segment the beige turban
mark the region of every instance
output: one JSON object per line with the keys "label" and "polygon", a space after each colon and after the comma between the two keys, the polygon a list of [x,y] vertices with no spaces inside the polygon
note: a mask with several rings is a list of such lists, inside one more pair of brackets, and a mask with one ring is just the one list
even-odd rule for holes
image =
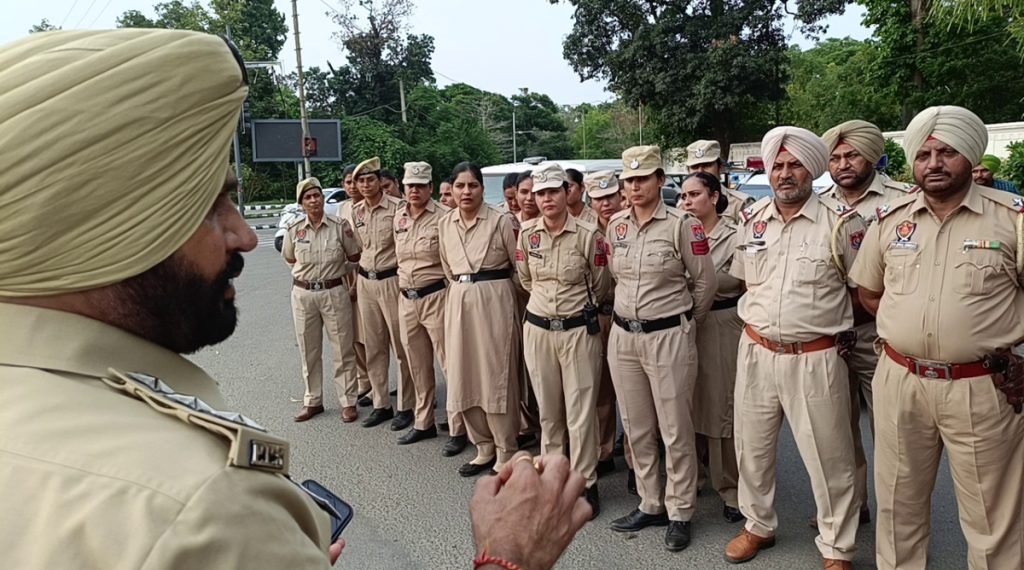
{"label": "beige turban", "polygon": [[956,106],[938,106],[925,109],[910,122],[906,129],[903,143],[908,159],[912,159],[931,136],[949,145],[970,161],[971,165],[976,166],[980,161],[988,144],[988,134],[986,126],[980,118],[972,112],[964,108]]}
{"label": "beige turban", "polygon": [[849,144],[869,162],[873,164],[877,163],[885,152],[885,142],[881,130],[874,124],[860,120],[851,120],[834,127],[825,132],[822,137],[829,151],[833,151],[842,142]]}
{"label": "beige turban", "polygon": [[51,295],[102,287],[142,273],[168,258],[197,231],[226,182],[228,147],[247,91],[239,61],[220,37],[188,31],[123,29],[111,31],[61,31],[35,34],[0,48],[0,226],[0,298]]}
{"label": "beige turban", "polygon": [[778,154],[784,150],[790,151],[811,174],[813,178],[819,178],[827,169],[829,152],[821,138],[810,131],[802,128],[790,126],[781,126],[772,129],[765,135],[761,143],[761,151],[766,170],[770,171]]}

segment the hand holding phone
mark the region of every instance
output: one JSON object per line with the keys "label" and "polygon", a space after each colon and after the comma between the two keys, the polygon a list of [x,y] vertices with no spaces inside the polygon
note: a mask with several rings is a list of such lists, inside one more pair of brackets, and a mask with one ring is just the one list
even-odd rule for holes
{"label": "hand holding phone", "polygon": [[300,486],[311,496],[318,505],[328,513],[331,519],[331,542],[337,542],[342,532],[351,520],[354,514],[351,506],[315,480],[310,479],[302,482]]}

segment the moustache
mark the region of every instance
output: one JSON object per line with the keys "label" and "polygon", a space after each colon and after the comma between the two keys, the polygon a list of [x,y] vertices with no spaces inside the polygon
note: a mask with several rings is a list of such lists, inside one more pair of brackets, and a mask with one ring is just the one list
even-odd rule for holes
{"label": "moustache", "polygon": [[218,278],[216,282],[216,290],[221,291],[226,290],[230,281],[240,275],[244,267],[244,259],[240,253],[232,253],[224,270]]}

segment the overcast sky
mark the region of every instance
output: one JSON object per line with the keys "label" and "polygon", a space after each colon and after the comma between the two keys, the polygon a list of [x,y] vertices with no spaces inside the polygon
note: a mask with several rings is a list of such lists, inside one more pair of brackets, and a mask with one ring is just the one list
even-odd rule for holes
{"label": "overcast sky", "polygon": [[[611,97],[602,82],[581,82],[562,56],[562,40],[572,29],[572,7],[567,4],[551,5],[548,0],[414,0],[416,7],[411,24],[412,32],[430,34],[436,39],[433,66],[439,86],[462,81],[486,90],[511,96],[522,87],[548,94],[559,104],[605,101]],[[0,44],[24,36],[30,27],[44,18],[65,28],[110,28],[115,26],[115,18],[127,10],[136,9],[150,15],[156,0],[0,0]],[[344,63],[344,56],[331,36],[338,27],[324,14],[340,5],[334,0],[298,0],[304,66]],[[828,37],[867,38],[871,33],[860,25],[863,9],[853,4],[844,15],[831,19]],[[281,55],[286,71],[295,68],[291,36]],[[289,30],[291,26],[291,0],[275,0],[278,9],[286,14]],[[796,32],[790,40],[806,48],[814,44]]]}

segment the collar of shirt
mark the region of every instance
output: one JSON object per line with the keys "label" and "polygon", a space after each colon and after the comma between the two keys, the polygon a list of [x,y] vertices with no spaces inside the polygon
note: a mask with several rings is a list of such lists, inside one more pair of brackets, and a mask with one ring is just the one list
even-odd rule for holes
{"label": "collar of shirt", "polygon": [[[954,212],[962,208],[966,208],[977,214],[983,213],[983,200],[981,194],[977,190],[976,185],[972,184],[971,188],[959,206],[953,210]],[[925,193],[922,189],[918,194],[911,206],[910,213],[915,213],[923,209],[931,210],[926,199]]]}
{"label": "collar of shirt", "polygon": [[577,230],[577,224],[575,218],[569,212],[565,223],[561,231],[556,234],[552,234],[548,229],[542,218],[538,219],[533,228],[535,230],[542,230],[551,237],[554,238],[566,232],[575,233]]}
{"label": "collar of shirt", "polygon": [[7,332],[0,343],[0,366],[6,365],[64,372],[97,378],[108,376],[111,368],[124,372],[140,372],[159,378],[177,392],[197,396],[218,409],[224,406],[215,381],[200,368],[180,355],[114,326],[77,314],[28,306],[0,303],[0,320]]}
{"label": "collar of shirt", "polygon": [[[884,187],[882,179],[877,173],[874,173],[872,180],[865,192],[859,196],[851,203],[846,205],[853,206],[865,198],[870,193],[874,193],[880,195],[884,195]],[[827,191],[822,194],[826,196],[831,197],[845,204],[846,204],[846,198],[841,192],[837,184],[833,184]]]}
{"label": "collar of shirt", "polygon": [[[667,210],[663,201],[659,199],[658,203],[655,210],[648,222],[649,224],[651,220],[661,220],[667,218]],[[634,207],[630,207],[625,217],[638,226],[635,216],[635,211]]]}
{"label": "collar of shirt", "polygon": [[[424,212],[430,213],[434,213],[436,210],[435,202],[432,200],[428,200],[427,204],[425,205],[424,210],[420,212],[420,216],[422,216]],[[407,201],[403,209],[404,213],[409,217],[417,220],[419,216],[413,215],[410,204]]]}
{"label": "collar of shirt", "polygon": [[[790,221],[802,216],[807,218],[812,221],[816,221],[821,207],[820,201],[817,195],[812,192],[811,196],[807,200],[801,209]],[[768,209],[770,218],[774,218],[784,223],[786,222],[778,209],[774,199]]]}

